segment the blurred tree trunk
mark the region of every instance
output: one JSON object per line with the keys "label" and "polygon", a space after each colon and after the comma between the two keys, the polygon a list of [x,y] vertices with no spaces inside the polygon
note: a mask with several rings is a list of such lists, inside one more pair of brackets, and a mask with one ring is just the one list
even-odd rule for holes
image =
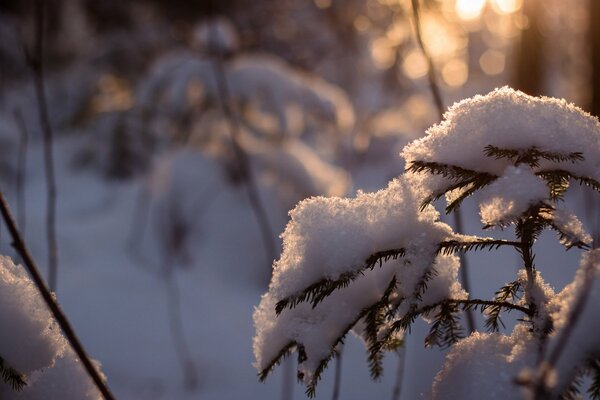
{"label": "blurred tree trunk", "polygon": [[524,2],[523,7],[523,16],[528,23],[521,33],[521,38],[519,47],[517,51],[517,58],[514,84],[516,88],[530,95],[540,95],[543,91],[543,73],[544,69],[543,62],[543,38],[539,28],[540,24],[540,5],[535,0],[529,0]]}

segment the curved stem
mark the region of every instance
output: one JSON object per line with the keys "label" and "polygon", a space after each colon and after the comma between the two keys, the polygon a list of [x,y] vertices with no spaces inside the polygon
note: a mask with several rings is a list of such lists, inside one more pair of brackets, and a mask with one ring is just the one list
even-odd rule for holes
{"label": "curved stem", "polygon": [[107,385],[87,354],[75,333],[70,323],[45,283],[34,261],[19,232],[7,202],[3,194],[0,191],[0,211],[6,223],[13,240],[12,245],[21,256],[24,263],[34,283],[41,295],[76,354],[82,363],[86,371],[92,379],[100,392],[106,400],[113,400],[114,398]]}

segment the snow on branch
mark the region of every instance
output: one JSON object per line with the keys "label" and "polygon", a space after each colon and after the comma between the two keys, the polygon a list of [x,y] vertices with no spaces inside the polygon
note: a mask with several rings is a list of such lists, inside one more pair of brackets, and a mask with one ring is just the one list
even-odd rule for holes
{"label": "snow on branch", "polygon": [[7,385],[0,383],[0,398],[28,399],[32,400],[53,398],[68,399],[102,399],[101,395],[87,375],[79,360],[71,349],[34,285],[23,269],[15,265],[9,257],[0,256],[0,324],[3,328],[0,334],[0,374]]}
{"label": "snow on branch", "polygon": [[[589,250],[593,241],[576,215],[560,203],[573,180],[600,192],[600,123],[588,114],[562,100],[532,97],[508,88],[498,89],[487,95],[465,100],[452,106],[441,123],[429,129],[427,136],[406,146],[402,154],[408,165],[405,175],[391,182],[386,189],[370,194],[359,192],[355,199],[315,197],[302,202],[290,213],[291,219],[283,234],[283,252],[274,269],[271,285],[253,314],[257,333],[254,339],[255,366],[263,380],[281,359],[295,350],[298,354],[299,375],[307,385],[307,394],[314,395],[319,377],[350,330],[362,338],[368,351],[368,362],[373,378],[381,374],[382,353],[399,345],[417,318],[425,318],[431,326],[424,345],[452,348],[432,387],[432,399],[495,399],[520,398],[524,390],[538,400],[576,394],[582,374],[592,376],[591,394],[600,393],[600,345],[596,333],[600,329],[592,305],[599,301],[597,284],[599,250]],[[457,280],[459,263],[455,253],[504,247],[512,247],[524,263],[515,280],[500,287],[492,300],[470,299]],[[557,295],[535,265],[534,243],[546,229],[555,230],[563,247],[587,250],[574,282]],[[431,203],[445,195],[447,213],[456,209],[464,199],[476,193],[484,228],[514,226],[515,241],[456,234],[440,220]],[[466,337],[460,322],[460,312],[474,310],[483,312],[488,333],[475,332]],[[510,335],[499,333],[505,327],[500,315],[514,310],[522,313]]]}

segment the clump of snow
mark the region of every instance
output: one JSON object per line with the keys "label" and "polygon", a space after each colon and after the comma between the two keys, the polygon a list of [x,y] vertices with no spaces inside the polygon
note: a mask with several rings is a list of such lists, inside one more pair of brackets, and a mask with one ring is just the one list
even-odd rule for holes
{"label": "clump of snow", "polygon": [[72,399],[101,399],[100,395],[73,352],[70,348],[37,289],[21,267],[16,266],[9,257],[0,256],[0,324],[3,328],[0,334],[0,355],[8,365],[27,375],[28,384],[21,393],[16,393],[6,385],[0,382],[0,397],[36,400],[49,398]]}
{"label": "clump of snow", "polygon": [[346,194],[350,186],[350,177],[343,169],[329,163],[323,159],[311,148],[298,139],[292,138],[276,146],[264,141],[253,140],[247,136],[244,141],[245,149],[257,164],[263,167],[278,178],[278,187],[286,184],[291,185],[301,198],[318,195],[333,196],[342,196]]}
{"label": "clump of snow", "polygon": [[[280,135],[290,135],[295,125],[290,108],[296,106],[300,108],[304,117],[311,116],[343,132],[347,132],[353,125],[355,120],[354,109],[348,97],[340,88],[322,79],[292,68],[274,56],[246,54],[237,56],[222,63],[227,83],[228,94],[241,112],[249,103],[275,117]],[[215,60],[207,55],[200,55],[188,50],[176,50],[158,59],[152,66],[147,76],[136,91],[136,103],[144,109],[174,116],[191,112],[198,109],[198,103],[217,106],[222,95],[219,91]]]}
{"label": "clump of snow", "polygon": [[508,166],[501,176],[490,185],[481,190],[480,213],[482,223],[492,226],[505,223],[510,220],[519,216],[531,206],[549,197],[549,191],[545,182],[534,174],[529,167],[523,165],[518,166]]}
{"label": "clump of snow", "polygon": [[280,131],[284,133],[288,131],[288,123],[286,115],[286,107],[294,104],[324,120],[335,125],[342,131],[346,131],[353,126],[355,118],[353,108],[346,94],[339,88],[322,79],[292,68],[276,57],[265,55],[243,55],[235,58],[228,67],[228,81],[233,96],[243,100],[253,99],[259,101],[264,108],[274,113],[278,117]]}
{"label": "clump of snow", "polygon": [[[554,367],[558,375],[558,381],[554,391],[560,394],[568,385],[577,371],[589,358],[600,356],[600,321],[598,317],[597,306],[600,301],[600,250],[596,249],[583,254],[580,266],[572,283],[568,285],[550,302],[549,306],[554,323],[554,334],[548,348],[548,354],[552,353],[558,344],[561,337],[567,330],[571,330],[567,340],[562,349],[558,361]],[[572,319],[572,313],[582,294],[586,295],[585,302],[575,323]]]}
{"label": "clump of snow", "polygon": [[[387,188],[375,193],[360,193],[353,199],[316,197],[303,201],[290,213],[291,219],[283,235],[283,254],[275,264],[271,285],[253,315],[257,333],[254,339],[255,365],[259,370],[266,368],[284,346],[293,341],[304,346],[307,358],[300,367],[308,383],[320,361],[328,355],[337,338],[356,322],[361,311],[379,301],[394,275],[398,282],[391,297],[397,300],[407,299],[397,311],[400,315],[406,312],[411,304],[419,306],[434,303],[449,297],[461,299],[467,297],[457,280],[459,264],[456,256],[436,256],[440,241],[454,237],[450,227],[438,221],[438,213],[431,207],[420,213],[412,191],[406,181],[400,179],[391,182]],[[406,256],[385,263],[382,267],[367,271],[345,288],[337,290],[314,308],[309,304],[303,303],[292,309],[286,309],[277,317],[274,307],[279,300],[294,294],[323,279],[337,280],[342,273],[360,270],[368,257],[377,251],[406,248]],[[435,268],[437,275],[429,282],[428,289],[419,301],[415,295],[415,286],[430,268]]]}
{"label": "clump of snow", "polygon": [[[510,172],[515,179],[517,170],[506,168],[515,164],[516,159],[498,158],[486,156],[485,150],[488,145],[503,149],[522,151],[533,148],[543,151],[566,155],[577,152],[581,153],[584,159],[576,162],[539,159],[539,165],[531,168],[531,172],[516,180],[519,184],[518,199],[509,199],[521,204],[528,203],[541,194],[541,185],[534,183],[531,197],[523,190],[527,182],[534,182],[532,174],[543,170],[562,169],[578,176],[600,179],[600,123],[592,116],[564,100],[544,97],[533,97],[507,87],[495,90],[484,96],[479,95],[455,104],[445,113],[443,121],[427,130],[427,135],[405,147],[402,154],[409,166],[412,161],[429,161],[456,166],[501,177]],[[428,176],[420,181],[426,192],[430,193],[445,189],[453,180],[439,176]],[[495,222],[505,214],[498,207],[501,201],[493,201],[484,208],[482,218]],[[526,168],[517,168],[523,173]]]}
{"label": "clump of snow", "polygon": [[432,389],[433,399],[438,400],[451,399],[472,400],[488,399],[493,400],[516,399],[520,398],[520,388],[515,381],[521,370],[534,365],[537,344],[526,325],[520,324],[515,327],[511,336],[495,333],[486,333],[476,332],[455,344],[447,355],[443,368],[435,378]]}
{"label": "clump of snow", "polygon": [[273,277],[270,290],[277,297],[281,298],[291,295],[324,278],[337,279],[342,273],[359,269],[370,255],[378,251],[405,248],[407,252],[407,257],[424,260],[426,265],[430,265],[440,242],[453,236],[449,226],[437,220],[438,214],[432,207],[419,214],[419,206],[414,200],[415,194],[403,179],[392,180],[387,188],[374,193],[359,192],[355,199],[315,197],[302,201],[290,214],[291,219],[282,236],[284,249],[280,259],[275,263]]}
{"label": "clump of snow", "polygon": [[586,232],[581,221],[577,217],[577,216],[567,209],[563,207],[556,207],[553,213],[553,222],[565,236],[561,238],[561,242],[564,246],[569,247],[578,242],[581,242],[588,245],[592,244],[593,240],[590,234]]}
{"label": "clump of snow", "polygon": [[454,104],[444,115],[444,121],[428,129],[427,136],[412,143],[403,150],[402,156],[409,162],[415,160],[431,160],[497,175],[501,175],[506,167],[512,163],[505,159],[497,160],[484,155],[485,146],[491,145],[504,149],[524,149],[536,146],[541,150],[561,153],[582,152],[585,160],[577,163],[562,162],[557,165],[574,173],[597,178],[600,177],[600,124],[594,117],[562,99],[543,97],[533,97],[507,87],[495,90],[484,96],[479,95]]}

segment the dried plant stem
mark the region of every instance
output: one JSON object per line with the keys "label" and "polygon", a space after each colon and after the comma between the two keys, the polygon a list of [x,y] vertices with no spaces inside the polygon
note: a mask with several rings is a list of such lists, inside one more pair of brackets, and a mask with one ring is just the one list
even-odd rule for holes
{"label": "dried plant stem", "polygon": [[[443,119],[444,107],[440,89],[438,85],[432,58],[427,50],[423,40],[421,29],[419,7],[419,0],[412,0],[412,6],[416,40],[421,51],[428,64],[428,77],[429,85],[440,119]],[[468,276],[468,262],[466,256],[460,252],[459,256],[461,265],[461,279],[464,289],[471,294],[470,283]],[[456,209],[453,214],[454,216],[454,225],[457,232],[462,234],[463,228],[462,215],[460,209]],[[475,332],[476,328],[474,317],[472,311],[468,310],[465,313],[467,321],[467,325],[470,332]]]}
{"label": "dried plant stem", "polygon": [[44,45],[45,11],[46,2],[43,0],[36,0],[35,6],[36,16],[36,29],[34,51],[27,56],[28,63],[33,73],[34,85],[38,107],[39,118],[43,134],[44,156],[44,160],[47,190],[47,204],[46,227],[48,254],[49,287],[52,291],[56,291],[57,277],[58,253],[56,235],[56,184],[54,168],[53,151],[53,134],[48,112],[45,89],[44,68]]}
{"label": "dried plant stem", "polygon": [[46,285],[34,261],[19,232],[7,202],[3,194],[0,191],[0,211],[10,233],[12,238],[12,245],[20,255],[34,283],[71,346],[82,363],[86,371],[94,382],[100,392],[106,400],[111,400],[115,398],[110,391],[106,383],[90,359],[76,335],[70,323]]}

